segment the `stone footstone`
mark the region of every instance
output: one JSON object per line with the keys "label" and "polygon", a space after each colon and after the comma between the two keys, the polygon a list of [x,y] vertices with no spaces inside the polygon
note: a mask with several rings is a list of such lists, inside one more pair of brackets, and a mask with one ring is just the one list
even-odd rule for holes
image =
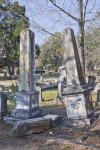
{"label": "stone footstone", "polygon": [[17,136],[22,136],[26,134],[29,134],[42,132],[51,128],[52,127],[54,127],[59,124],[63,121],[62,117],[57,115],[47,115],[43,117],[40,117],[32,119],[20,120],[22,119],[17,119],[10,117],[5,117],[4,120],[8,122],[7,123],[11,124],[13,125],[13,129],[12,134],[16,135]]}
{"label": "stone footstone", "polygon": [[4,92],[0,92],[0,118],[1,118],[6,115],[7,115],[7,96]]}

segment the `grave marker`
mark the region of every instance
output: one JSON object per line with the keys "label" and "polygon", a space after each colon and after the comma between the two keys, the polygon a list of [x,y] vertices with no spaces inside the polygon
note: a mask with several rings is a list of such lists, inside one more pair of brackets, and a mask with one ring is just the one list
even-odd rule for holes
{"label": "grave marker", "polygon": [[68,28],[64,30],[64,40],[65,54],[64,52],[65,58],[66,76],[66,78],[67,84],[62,93],[63,96],[65,100],[66,105],[67,117],[66,125],[69,127],[79,127],[84,126],[87,124],[91,124],[91,120],[93,119],[93,115],[94,113],[92,101],[91,94],[92,87],[88,85],[85,81],[83,74],[81,65],[77,48],[76,41],[75,39],[73,30],[69,28]]}

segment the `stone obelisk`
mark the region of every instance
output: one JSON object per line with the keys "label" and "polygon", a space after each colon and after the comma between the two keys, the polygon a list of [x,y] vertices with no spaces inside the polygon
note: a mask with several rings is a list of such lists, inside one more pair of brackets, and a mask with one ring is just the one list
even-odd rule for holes
{"label": "stone obelisk", "polygon": [[65,100],[66,105],[67,117],[68,118],[66,124],[66,125],[71,127],[76,126],[76,127],[87,124],[90,124],[91,122],[92,117],[94,112],[93,110],[93,106],[92,102],[91,93],[92,87],[91,87],[86,83],[84,78],[80,61],[78,51],[74,34],[73,30],[69,28],[68,28],[64,30],[64,44],[65,50],[64,54],[65,60],[66,74],[66,78],[67,84],[65,89],[64,89],[62,94]]}
{"label": "stone obelisk", "polygon": [[15,108],[12,112],[12,117],[20,119],[28,119],[41,116],[41,111],[39,107],[39,93],[40,92],[36,91],[35,78],[35,45],[34,38],[35,40],[34,34],[31,30],[27,29],[27,30],[21,32],[20,37],[20,56],[19,73],[19,90],[15,95]]}

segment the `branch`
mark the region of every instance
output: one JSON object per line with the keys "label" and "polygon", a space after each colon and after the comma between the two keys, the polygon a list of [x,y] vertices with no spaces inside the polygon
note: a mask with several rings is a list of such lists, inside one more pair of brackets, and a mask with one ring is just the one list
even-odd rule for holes
{"label": "branch", "polygon": [[21,17],[28,22],[30,22],[30,24],[36,28],[49,34],[54,36],[56,35],[48,31],[39,25],[33,20],[33,21],[26,19],[23,15],[19,14],[12,9],[12,8],[8,6],[3,2],[2,2],[5,6],[9,8],[10,10],[16,14]]}
{"label": "branch", "polygon": [[84,8],[84,19],[85,21],[86,11],[86,10],[89,0],[87,0],[85,5]]}
{"label": "branch", "polygon": [[75,17],[75,16],[68,12],[63,9],[54,3],[53,0],[49,0],[52,4],[63,12],[72,18],[77,21],[80,21],[80,19]]}

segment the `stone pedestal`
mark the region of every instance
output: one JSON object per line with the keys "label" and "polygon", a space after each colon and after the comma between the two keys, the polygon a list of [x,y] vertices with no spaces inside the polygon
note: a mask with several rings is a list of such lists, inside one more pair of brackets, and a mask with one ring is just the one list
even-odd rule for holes
{"label": "stone pedestal", "polygon": [[37,117],[40,117],[41,115],[41,109],[39,107],[39,100],[38,102],[39,98],[39,92],[37,91],[32,92],[20,91],[22,92],[17,92],[15,95],[15,108],[16,109],[12,110],[12,117],[20,119],[29,119]]}
{"label": "stone pedestal", "polygon": [[85,124],[90,125],[91,123],[91,121],[93,117],[94,112],[93,107],[91,94],[91,90],[92,88],[90,86],[86,85],[85,86],[77,85],[78,86],[74,86],[66,87],[65,91],[62,93],[64,97],[66,105],[67,117],[68,118],[66,122],[67,127],[68,126],[75,127],[75,126],[77,127],[81,127],[87,125]]}
{"label": "stone pedestal", "polygon": [[0,117],[2,117],[6,115],[7,115],[7,95],[5,93],[1,92],[0,93]]}

